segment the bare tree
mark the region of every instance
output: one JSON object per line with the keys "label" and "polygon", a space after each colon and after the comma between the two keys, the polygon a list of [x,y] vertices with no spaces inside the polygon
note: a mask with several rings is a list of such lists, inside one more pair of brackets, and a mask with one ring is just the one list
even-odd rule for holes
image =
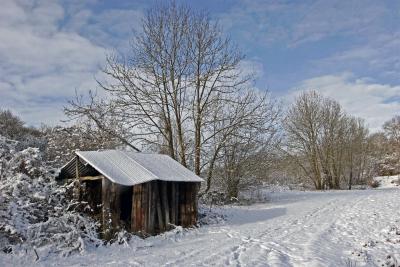
{"label": "bare tree", "polygon": [[[215,102],[222,102],[222,105],[229,105],[233,104],[230,95],[237,94],[240,90],[242,85],[249,81],[250,77],[243,76],[239,67],[240,62],[244,57],[232,44],[228,38],[224,38],[220,26],[215,22],[211,22],[206,13],[199,13],[194,16],[193,20],[195,27],[192,28],[191,35],[192,43],[190,53],[193,71],[193,87],[194,91],[191,95],[191,102],[193,115],[194,137],[194,168],[196,173],[200,175],[201,167],[201,149],[202,143],[206,143],[207,141],[202,140],[203,130],[210,122],[208,119],[215,120],[216,118],[207,114],[214,111],[210,110],[215,106]],[[235,103],[239,106],[247,103],[239,101]],[[210,136],[205,139],[212,139]],[[227,124],[222,127],[226,128]],[[237,124],[233,122],[230,124]]]}
{"label": "bare tree", "polygon": [[310,91],[301,94],[295,101],[292,107],[290,108],[284,121],[284,127],[286,135],[286,146],[285,148],[288,153],[295,161],[305,174],[313,183],[316,189],[323,189],[323,184],[318,152],[318,139],[321,133],[323,120],[322,107],[323,98],[314,91]]}
{"label": "bare tree", "polygon": [[385,133],[388,138],[393,144],[393,145],[398,147],[400,144],[400,116],[396,115],[398,116],[395,116],[391,119],[383,124],[383,129]]}
{"label": "bare tree", "polygon": [[368,132],[367,128],[362,120],[348,116],[342,109],[339,103],[331,99],[323,97],[314,91],[302,93],[296,100],[292,107],[290,108],[284,121],[284,125],[286,137],[286,142],[285,151],[302,171],[306,177],[311,180],[317,190],[326,189],[340,189],[344,183],[350,189],[355,180],[359,182],[369,175],[367,168],[369,166],[370,154],[371,153],[368,138]]}
{"label": "bare tree", "polygon": [[322,130],[318,140],[318,146],[319,156],[321,160],[321,167],[323,171],[323,188],[329,188],[340,189],[340,181],[343,174],[343,168],[342,168],[344,152],[344,142],[346,122],[346,118],[339,103],[330,99],[324,99],[322,102],[322,119],[321,126]]}
{"label": "bare tree", "polygon": [[358,184],[362,182],[362,180],[367,180],[364,178],[370,178],[370,175],[372,164],[369,164],[372,154],[371,145],[369,137],[369,132],[363,120],[359,118],[349,117],[347,121],[347,130],[346,135],[347,139],[343,142],[345,146],[343,149],[345,153],[344,161],[345,171],[346,178],[344,179],[347,183],[348,190],[351,190],[354,182]]}
{"label": "bare tree", "polygon": [[44,158],[48,163],[52,163],[52,166],[59,167],[72,158],[73,158],[75,150],[86,150],[109,149],[113,149],[121,145],[118,139],[114,138],[103,131],[97,128],[94,122],[89,120],[77,121],[74,125],[70,125],[65,127],[61,126],[49,127],[51,126],[43,126],[41,130],[42,134],[46,140],[45,150],[44,151]]}
{"label": "bare tree", "polygon": [[[141,33],[134,37],[129,55],[123,56],[110,55],[107,59],[107,63],[103,71],[108,78],[106,82],[98,81],[103,97],[90,93],[88,102],[78,95],[64,111],[73,118],[85,117],[95,122],[98,128],[110,135],[119,139],[122,143],[135,149],[139,146],[168,154],[173,158],[179,160],[183,165],[193,169],[198,176],[203,170],[208,172],[208,190],[211,182],[215,162],[221,155],[221,150],[226,141],[241,128],[252,127],[259,121],[259,115],[271,120],[276,114],[269,115],[261,110],[272,103],[269,96],[256,96],[251,86],[251,75],[246,75],[241,71],[240,64],[243,56],[230,40],[224,36],[218,22],[213,22],[207,13],[194,11],[185,6],[179,6],[174,1],[151,8],[143,19]],[[266,132],[273,129],[262,126]],[[276,110],[273,105],[269,110]]]}
{"label": "bare tree", "polygon": [[218,175],[224,177],[224,185],[227,190],[230,197],[237,197],[239,183],[245,175],[254,177],[255,165],[268,161],[268,157],[264,157],[256,163],[254,160],[258,155],[271,152],[280,141],[279,130],[279,121],[281,112],[279,103],[272,100],[268,94],[262,94],[252,91],[248,91],[247,95],[234,97],[229,106],[220,104],[215,107],[214,114],[208,128],[203,132],[208,133],[208,138],[205,138],[202,146],[205,150],[205,155],[212,155],[203,161],[205,165],[208,169],[207,174],[207,181],[206,192],[210,189],[215,165],[219,170]]}
{"label": "bare tree", "polygon": [[19,140],[21,139],[25,139],[31,137],[36,137],[40,136],[40,132],[34,128],[25,126],[25,123],[18,116],[14,114],[9,110],[1,110],[0,108],[0,135],[2,135],[8,138]]}

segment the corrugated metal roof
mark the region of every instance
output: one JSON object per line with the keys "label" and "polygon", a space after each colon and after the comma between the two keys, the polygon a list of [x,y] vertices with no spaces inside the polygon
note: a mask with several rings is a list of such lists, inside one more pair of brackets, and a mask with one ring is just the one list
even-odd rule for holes
{"label": "corrugated metal roof", "polygon": [[105,150],[101,151],[76,151],[77,155],[113,182],[124,185],[133,185],[155,180],[189,182],[201,182],[204,180],[198,176],[167,155],[121,151],[117,150]]}

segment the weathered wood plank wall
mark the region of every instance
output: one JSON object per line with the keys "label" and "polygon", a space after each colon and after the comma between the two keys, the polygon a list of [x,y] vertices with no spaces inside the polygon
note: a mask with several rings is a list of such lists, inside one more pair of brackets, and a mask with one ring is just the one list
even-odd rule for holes
{"label": "weathered wood plank wall", "polygon": [[102,179],[102,222],[103,234],[104,238],[108,240],[112,238],[116,232],[121,229],[121,185],[116,184],[107,179]]}
{"label": "weathered wood plank wall", "polygon": [[[144,237],[163,232],[169,229],[174,225],[180,225],[184,227],[189,227],[195,225],[197,221],[197,198],[198,184],[194,183],[175,182],[153,181],[133,186],[132,189],[114,183],[105,177],[101,180],[93,181],[89,180],[84,182],[86,190],[90,191],[85,194],[85,198],[94,209],[101,203],[101,209],[93,213],[101,215],[103,239],[111,239],[117,231],[123,228],[139,234]],[[128,211],[121,209],[131,209]],[[101,198],[97,197],[101,194]]]}
{"label": "weathered wood plank wall", "polygon": [[131,231],[139,234],[145,236],[156,234],[162,232],[171,228],[171,225],[180,225],[187,227],[195,225],[197,221],[197,191],[198,185],[195,183],[152,181],[147,183],[133,186],[131,220]]}

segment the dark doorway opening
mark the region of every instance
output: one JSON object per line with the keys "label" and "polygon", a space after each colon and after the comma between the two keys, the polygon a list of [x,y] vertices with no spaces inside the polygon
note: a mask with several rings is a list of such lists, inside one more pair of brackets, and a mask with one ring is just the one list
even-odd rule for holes
{"label": "dark doorway opening", "polygon": [[120,204],[120,208],[121,212],[120,215],[120,219],[123,223],[124,228],[129,231],[131,226],[131,221],[132,201],[132,195],[133,189],[132,191],[132,186],[123,186],[121,187]]}

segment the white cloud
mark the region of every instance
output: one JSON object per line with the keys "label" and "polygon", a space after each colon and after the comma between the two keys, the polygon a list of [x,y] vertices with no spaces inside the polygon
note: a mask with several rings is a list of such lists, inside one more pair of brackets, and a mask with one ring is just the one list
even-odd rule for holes
{"label": "white cloud", "polygon": [[[279,0],[263,1],[256,0],[252,1],[243,0],[236,3],[220,15],[221,23],[237,38],[241,41],[247,54],[254,56],[255,50],[263,59],[266,74],[283,76],[289,80],[293,77],[291,81],[305,79],[300,75],[317,76],[329,73],[339,73],[349,71],[358,75],[372,77],[378,80],[394,83],[399,83],[400,63],[400,42],[399,19],[400,1],[389,2],[369,0],[361,1],[353,0],[345,1],[337,0],[327,1],[323,0],[303,1],[283,1]],[[284,81],[277,81],[279,88],[287,87]],[[291,71],[296,64],[298,69]]]}
{"label": "white cloud", "polygon": [[368,34],[368,35],[381,29],[385,13],[389,11],[383,3],[369,0],[362,1],[352,0],[346,1],[336,0],[328,1],[320,0],[309,5],[302,10],[303,15],[301,19],[294,24],[292,30],[292,45],[297,45],[306,42],[313,41],[317,41],[330,36],[341,35],[352,35],[357,34],[357,36]]}
{"label": "white cloud", "polygon": [[248,59],[246,60],[242,60],[239,67],[240,67],[243,76],[245,76],[249,75],[254,77],[254,79],[258,79],[262,77],[265,73],[263,64],[259,61],[254,59]]}
{"label": "white cloud", "polygon": [[132,32],[136,32],[140,31],[140,26],[143,15],[143,11],[140,9],[108,9],[94,14],[90,9],[82,9],[77,12],[71,13],[69,21],[65,27],[70,30],[82,34],[94,43],[101,46],[104,46],[126,50],[128,48],[130,39],[132,35]]}
{"label": "white cloud", "polygon": [[[84,90],[96,87],[93,77],[100,75],[99,66],[103,64],[108,49],[113,47],[126,48],[132,28],[136,30],[142,16],[142,7],[103,10],[91,9],[91,4],[96,5],[95,0],[91,2],[77,0],[63,1],[63,5],[55,0],[2,0],[0,8],[0,108],[10,108],[22,116],[28,123],[37,125],[43,122],[55,124],[63,116],[62,107],[73,94],[75,89]],[[393,76],[398,75],[400,68],[400,59],[397,52],[400,48],[400,36],[398,31],[382,30],[381,17],[387,11],[381,2],[367,3],[356,1],[314,1],[313,4],[276,0],[272,1],[241,1],[219,17],[226,28],[239,34],[244,42],[250,42],[248,49],[253,49],[252,44],[270,44],[277,41],[298,44],[320,40],[327,37],[344,34],[349,36],[355,33],[364,37],[357,40],[362,44],[334,55],[324,60],[322,66],[330,64],[336,68],[332,71],[324,68],[313,68],[331,72],[356,69],[352,64],[360,64],[364,67],[377,72]],[[395,99],[399,93],[399,86],[385,85],[365,79],[356,79],[349,74],[321,76],[301,82],[299,89],[318,89],[324,94],[338,99],[349,112],[367,119],[368,123],[375,129],[399,110],[399,103],[387,99]],[[260,79],[269,73],[261,59],[254,57],[242,63],[243,70],[252,69]]]}
{"label": "white cloud", "polygon": [[[127,31],[127,25],[119,22],[127,19],[127,12],[132,16],[131,22],[141,15],[137,12],[129,10],[105,12],[99,15],[91,12],[78,3],[71,2],[69,6],[64,6],[57,1],[49,0],[21,1],[4,0],[1,2],[0,15],[0,107],[13,110],[31,125],[38,125],[42,123],[57,124],[59,120],[64,118],[62,108],[74,94],[76,89],[83,91],[97,87],[93,76],[100,76],[99,67],[103,64],[110,45],[96,40],[109,39],[113,32],[118,30],[121,35]],[[113,27],[107,30],[105,23],[113,23]],[[99,21],[104,21],[103,25]],[[85,33],[82,29],[87,29]]]}
{"label": "white cloud", "polygon": [[353,0],[344,1],[340,0],[334,0],[328,1],[324,0],[308,1],[283,1],[279,0],[265,1],[254,0],[252,1],[240,1],[231,8],[220,15],[221,22],[225,27],[228,30],[238,33],[244,40],[266,44],[283,41],[290,47],[294,47],[306,43],[319,41],[329,37],[344,36],[352,38],[363,38],[372,36],[375,37],[383,32],[387,32],[389,28],[385,20],[393,14],[393,10],[386,3],[372,0],[367,0],[363,1]]}
{"label": "white cloud", "polygon": [[393,85],[374,83],[370,78],[355,78],[350,72],[338,75],[327,75],[305,80],[299,84],[297,88],[292,90],[289,98],[292,98],[300,92],[304,90],[316,90],[326,97],[330,97],[338,101],[348,113],[365,119],[371,130],[374,131],[380,130],[383,123],[391,118],[395,115],[399,115],[400,109],[400,85],[392,86]]}
{"label": "white cloud", "polygon": [[385,78],[399,78],[400,66],[400,54],[397,52],[400,51],[400,31],[393,32],[376,36],[368,41],[361,44],[355,45],[350,49],[338,52],[333,55],[321,60],[319,60],[315,63],[323,67],[330,67],[337,68],[338,66],[347,68],[358,69],[372,73],[376,76],[378,75]]}
{"label": "white cloud", "polygon": [[[247,42],[263,44],[270,44],[274,42],[283,40],[289,38],[290,25],[297,12],[301,9],[301,4],[295,5],[278,0],[271,1],[253,0],[249,0],[247,1],[240,1],[225,12],[219,15],[219,20],[225,30],[235,33]],[[294,6],[298,7],[295,10]]]}

